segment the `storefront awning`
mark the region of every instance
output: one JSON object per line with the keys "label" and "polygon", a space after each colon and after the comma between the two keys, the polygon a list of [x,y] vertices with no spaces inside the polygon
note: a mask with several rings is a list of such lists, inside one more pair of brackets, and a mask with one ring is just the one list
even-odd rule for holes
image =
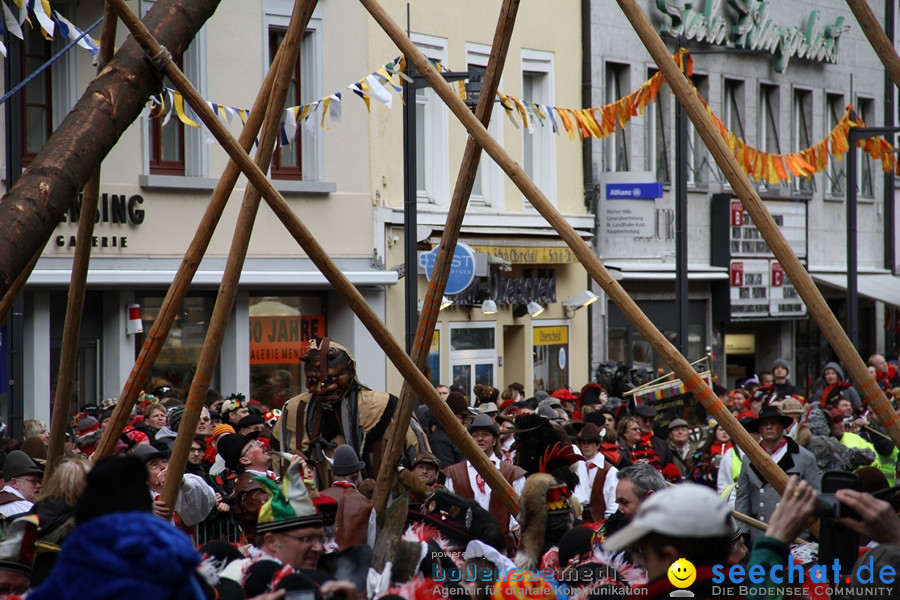
{"label": "storefront awning", "polygon": [[[867,274],[857,274],[857,289],[858,295],[880,302],[894,306],[900,306],[900,277],[890,274]],[[810,274],[815,282],[845,291],[847,287],[847,273],[827,273],[811,272]]]}
{"label": "storefront awning", "polygon": [[[676,274],[676,265],[672,263],[658,263],[609,260],[604,262],[604,266],[610,271],[613,276],[620,280],[675,280]],[[727,268],[702,264],[688,263],[688,280],[727,280],[729,276]]]}

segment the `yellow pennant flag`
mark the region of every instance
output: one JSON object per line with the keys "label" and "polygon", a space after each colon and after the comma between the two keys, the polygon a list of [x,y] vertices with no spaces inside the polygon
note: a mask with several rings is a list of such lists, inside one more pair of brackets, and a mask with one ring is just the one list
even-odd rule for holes
{"label": "yellow pennant flag", "polygon": [[186,115],[184,104],[184,100],[182,94],[178,92],[173,92],[174,100],[174,105],[180,121],[186,125],[197,128],[201,128],[199,124]]}

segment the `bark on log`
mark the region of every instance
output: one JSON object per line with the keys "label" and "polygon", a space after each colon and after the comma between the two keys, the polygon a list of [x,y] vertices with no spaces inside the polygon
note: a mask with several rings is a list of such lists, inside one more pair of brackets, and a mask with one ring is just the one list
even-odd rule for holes
{"label": "bark on log", "polygon": [[[90,85],[13,188],[0,201],[0,297],[4,294],[49,238],[78,193],[124,132],[139,115],[149,96],[160,89],[161,76],[145,58],[143,49],[130,37],[106,67]],[[198,31],[217,8],[220,0],[160,0],[146,15],[144,22],[157,38],[177,58],[185,51]]]}

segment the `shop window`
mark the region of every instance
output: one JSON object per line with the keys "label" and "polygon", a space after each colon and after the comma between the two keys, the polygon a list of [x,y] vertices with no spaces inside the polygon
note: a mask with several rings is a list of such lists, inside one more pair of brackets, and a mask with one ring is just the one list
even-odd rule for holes
{"label": "shop window", "polygon": [[[723,111],[723,122],[726,128],[734,134],[739,139],[746,141],[746,135],[743,123],[745,111],[744,81],[725,78],[723,86],[724,88]],[[717,166],[717,170],[723,183],[730,186],[721,173]]]}
{"label": "shop window", "polygon": [[[690,120],[687,124],[688,146],[687,159],[688,185],[695,186],[702,186],[709,182],[709,154],[706,146],[693,124]],[[694,73],[691,78],[694,85],[702,98],[708,98],[708,76]]]}
{"label": "shop window", "polygon": [[[648,106],[646,123],[647,139],[646,169],[655,173],[657,181],[666,184],[670,184],[669,151],[667,136],[670,118],[671,94],[668,86],[664,85],[659,88],[656,102]],[[656,75],[657,69],[648,69],[648,79]]]}
{"label": "shop window", "polygon": [[496,351],[496,327],[492,325],[483,327],[472,326],[468,323],[451,324],[450,339],[451,385],[459,385],[471,399],[476,384],[495,386],[497,358]]}
{"label": "shop window", "polygon": [[551,392],[561,388],[569,387],[569,360],[568,333],[569,329],[567,325],[553,325],[548,323],[548,326],[533,327],[533,391],[545,390]]}
{"label": "shop window", "polygon": [[[53,88],[50,69],[45,69],[25,86],[23,94],[22,159],[23,167],[27,167],[48,140],[53,129],[52,112]],[[22,73],[26,76],[33,73],[49,61],[51,54],[51,44],[38,31],[29,31],[22,43]]]}
{"label": "shop window", "polygon": [[[604,170],[608,172],[621,172],[629,170],[628,151],[628,129],[622,129],[617,127],[614,132],[604,140],[603,155],[603,162]],[[604,104],[614,103],[630,92],[629,85],[629,65],[611,62],[607,62],[606,67]]]}
{"label": "shop window", "polygon": [[307,350],[309,339],[327,336],[323,297],[317,295],[305,296],[250,296],[249,306],[250,338],[249,356],[250,362],[250,397],[259,401],[267,408],[280,408],[290,398],[305,391],[303,365],[299,360]]}
{"label": "shop window", "polygon": [[[184,299],[146,382],[145,389],[148,393],[161,386],[171,386],[177,390],[181,399],[186,399],[195,373],[215,302],[215,293],[190,295]],[[161,295],[137,297],[137,302],[141,307],[144,333],[137,336],[138,348],[143,345],[153,325],[165,299]],[[212,374],[210,388],[218,389],[220,379],[218,364],[215,373]],[[220,390],[226,394],[243,390]]]}
{"label": "shop window", "polygon": [[[156,98],[157,104],[148,121],[149,153],[149,170],[151,174],[170,175],[185,175],[185,125],[178,117],[173,106],[169,106],[169,99],[163,95]],[[164,80],[164,87],[171,89],[175,88],[167,76]],[[176,63],[179,68],[183,70],[183,62],[180,56]],[[170,118],[166,121],[165,113],[172,110]]]}
{"label": "shop window", "polygon": [[[446,105],[430,87],[421,87],[416,90],[415,117],[415,142],[417,198],[419,202],[443,205],[449,204],[449,192],[448,109]],[[411,38],[418,48],[432,61],[442,64],[446,64],[446,39],[416,34],[412,34]]]}
{"label": "shop window", "polygon": [[[857,156],[857,180],[858,192],[861,197],[868,199],[872,199],[874,195],[873,162],[868,155],[864,152],[862,148],[855,149]],[[872,126],[875,121],[874,114],[874,100],[867,98],[857,98],[857,109],[858,115],[867,126]]]}
{"label": "shop window", "polygon": [[435,386],[442,385],[441,378],[440,330],[436,328],[433,334],[432,343],[426,361],[426,375],[431,383]]}
{"label": "shop window", "polygon": [[[779,90],[778,86],[765,84],[761,84],[758,120],[759,126],[759,150],[767,153],[778,154],[782,153],[778,132],[779,124]],[[761,180],[759,184],[760,189],[767,189],[769,184],[765,180]]]}
{"label": "shop window", "polygon": [[[794,151],[800,151],[810,147],[812,143],[811,123],[812,119],[812,92],[808,90],[798,90],[794,90],[793,113],[793,129]],[[793,181],[795,191],[805,194],[811,194],[814,190],[814,178],[795,177]]]}
{"label": "shop window", "polygon": [[[523,147],[522,166],[524,171],[545,194],[550,202],[555,203],[556,195],[556,165],[555,139],[546,109],[540,108],[543,118],[535,114],[538,109],[531,104],[552,106],[554,102],[553,91],[553,57],[551,53],[523,49],[522,60],[522,99],[525,104],[531,128],[530,132],[523,127]],[[529,210],[532,206],[526,199],[524,207]]]}
{"label": "shop window", "polygon": [[[845,188],[844,184],[846,179],[845,161],[829,160],[825,180],[825,194],[833,196],[837,196],[842,198],[845,192]],[[838,124],[843,117],[845,110],[846,102],[843,94],[829,93],[826,96],[826,119],[825,128],[826,132],[831,132]]]}

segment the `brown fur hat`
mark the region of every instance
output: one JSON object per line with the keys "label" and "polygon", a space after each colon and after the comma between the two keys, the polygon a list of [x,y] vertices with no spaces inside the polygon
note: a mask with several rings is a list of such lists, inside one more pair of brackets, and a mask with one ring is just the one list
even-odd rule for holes
{"label": "brown fur hat", "polygon": [[518,550],[515,557],[515,563],[519,568],[528,569],[535,569],[539,567],[544,550],[547,525],[547,492],[553,486],[559,485],[557,481],[552,475],[544,473],[535,473],[527,478],[520,499],[520,511],[518,519],[520,525],[521,537]]}

